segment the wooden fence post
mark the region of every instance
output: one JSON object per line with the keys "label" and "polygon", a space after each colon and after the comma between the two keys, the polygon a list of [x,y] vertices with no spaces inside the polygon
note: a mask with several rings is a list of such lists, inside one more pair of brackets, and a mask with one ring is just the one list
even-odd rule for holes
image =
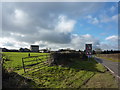
{"label": "wooden fence post", "polygon": [[23,58],[22,57],[23,69],[24,69],[24,73],[26,73],[25,70]]}

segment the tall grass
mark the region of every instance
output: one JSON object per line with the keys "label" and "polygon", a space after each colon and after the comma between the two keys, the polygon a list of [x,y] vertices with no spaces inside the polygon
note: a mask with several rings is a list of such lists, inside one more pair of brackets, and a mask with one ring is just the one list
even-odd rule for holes
{"label": "tall grass", "polygon": [[[22,61],[21,59],[28,56],[28,53],[8,52],[7,52],[2,53],[6,56],[3,56],[9,60],[7,61],[5,61],[4,66],[6,69],[9,68],[13,68],[13,72],[16,72],[21,75],[27,78],[31,79],[36,82],[37,86],[40,88],[80,88],[84,83],[86,81],[90,78],[97,72],[104,72],[106,69],[100,64],[99,64],[92,58],[89,60],[73,60],[70,64],[63,67],[61,66],[52,66],[44,65],[41,63],[34,66],[35,67],[39,67],[37,66],[41,67],[39,68],[34,71],[34,70],[29,70],[28,73],[24,73],[23,70],[24,69],[19,67],[22,67]],[[31,53],[31,56],[40,55],[47,54],[45,53]],[[31,69],[34,67],[32,65]],[[35,72],[37,70],[39,71]]]}

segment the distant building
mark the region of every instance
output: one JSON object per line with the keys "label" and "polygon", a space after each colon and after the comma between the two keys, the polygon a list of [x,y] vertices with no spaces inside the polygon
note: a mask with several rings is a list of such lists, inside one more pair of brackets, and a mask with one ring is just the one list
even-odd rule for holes
{"label": "distant building", "polygon": [[39,52],[39,46],[37,45],[31,45],[30,48],[31,51],[34,52]]}

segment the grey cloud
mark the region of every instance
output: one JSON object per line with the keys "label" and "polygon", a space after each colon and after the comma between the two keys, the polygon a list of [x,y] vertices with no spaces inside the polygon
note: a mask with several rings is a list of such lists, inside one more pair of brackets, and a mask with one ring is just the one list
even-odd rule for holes
{"label": "grey cloud", "polygon": [[[33,27],[40,26],[41,28],[50,29],[54,29],[54,27],[56,23],[56,19],[60,14],[64,14],[72,18],[79,17],[84,14],[89,13],[90,13],[96,9],[97,11],[96,7],[96,5],[98,9],[99,8],[99,4],[97,3],[27,3],[23,2],[25,3],[3,3],[3,30],[7,30],[8,32],[8,28],[10,31],[10,29],[16,31],[14,30],[20,31],[24,31],[28,32],[28,29],[30,32],[30,30],[32,31],[36,29]],[[9,20],[11,14],[13,13],[15,9],[19,9],[25,11],[30,17],[29,19],[33,22],[27,26],[26,27],[28,28],[19,27],[20,30],[17,30],[18,28],[11,24],[10,18]],[[54,14],[53,15],[51,18],[50,14]]]}
{"label": "grey cloud", "polygon": [[[25,3],[3,3],[2,12],[2,28],[3,32],[2,33],[3,37],[11,37],[16,39],[16,41],[29,43],[31,44],[36,42],[37,41],[43,41],[55,44],[53,47],[56,45],[63,47],[67,47],[67,44],[69,47],[73,47],[71,43],[73,39],[71,38],[72,34],[70,33],[62,33],[55,31],[55,28],[58,22],[58,16],[61,15],[61,14],[66,16],[71,19],[75,20],[78,18],[82,18],[82,16],[83,16],[96,11],[100,8],[101,5],[105,5],[103,3],[99,4],[101,3],[72,3],[52,3],[54,2],[48,3],[35,3],[31,2]],[[28,15],[28,19],[29,23],[25,25],[18,26],[14,23],[12,23],[16,20],[13,18],[14,12],[16,9],[19,10],[21,10]],[[84,42],[81,42],[84,41],[84,39],[80,39],[81,41],[80,41],[76,42],[76,48],[79,48],[79,46],[81,43],[83,47]],[[20,34],[25,35],[24,37],[12,35],[10,34],[11,32]],[[97,41],[94,43],[97,44]],[[43,44],[42,46],[44,46]],[[23,22],[24,24],[24,21]]]}
{"label": "grey cloud", "polygon": [[100,44],[100,41],[91,35],[87,34],[85,35],[74,35],[76,36],[72,35],[72,39],[71,43],[74,47],[75,49],[79,49],[84,50],[85,48],[85,44],[92,44],[93,45],[93,49],[97,48]]}
{"label": "grey cloud", "polygon": [[104,43],[100,44],[100,48],[104,50],[113,50],[111,49],[115,50],[118,50],[119,48],[118,44],[113,45],[109,44],[102,44]]}
{"label": "grey cloud", "polygon": [[45,46],[47,45],[43,44],[38,45],[43,48],[43,47],[47,47]]}
{"label": "grey cloud", "polygon": [[50,43],[63,43],[61,44],[65,43],[69,43],[71,41],[71,37],[69,36],[72,34],[67,33],[69,34],[59,33],[58,33],[54,31],[51,31],[47,32],[41,32],[34,34],[28,35],[24,37],[19,38],[21,37],[17,37],[15,38],[21,41],[32,43],[35,43],[37,41],[46,41]]}
{"label": "grey cloud", "polygon": [[12,43],[8,42],[3,45],[4,46],[12,46],[13,48],[14,44]]}

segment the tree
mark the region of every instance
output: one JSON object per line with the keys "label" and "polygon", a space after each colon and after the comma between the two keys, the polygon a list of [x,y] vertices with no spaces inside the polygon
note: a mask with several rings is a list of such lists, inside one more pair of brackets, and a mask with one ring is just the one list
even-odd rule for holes
{"label": "tree", "polygon": [[22,51],[20,52],[24,51],[23,48],[20,48],[19,51]]}

